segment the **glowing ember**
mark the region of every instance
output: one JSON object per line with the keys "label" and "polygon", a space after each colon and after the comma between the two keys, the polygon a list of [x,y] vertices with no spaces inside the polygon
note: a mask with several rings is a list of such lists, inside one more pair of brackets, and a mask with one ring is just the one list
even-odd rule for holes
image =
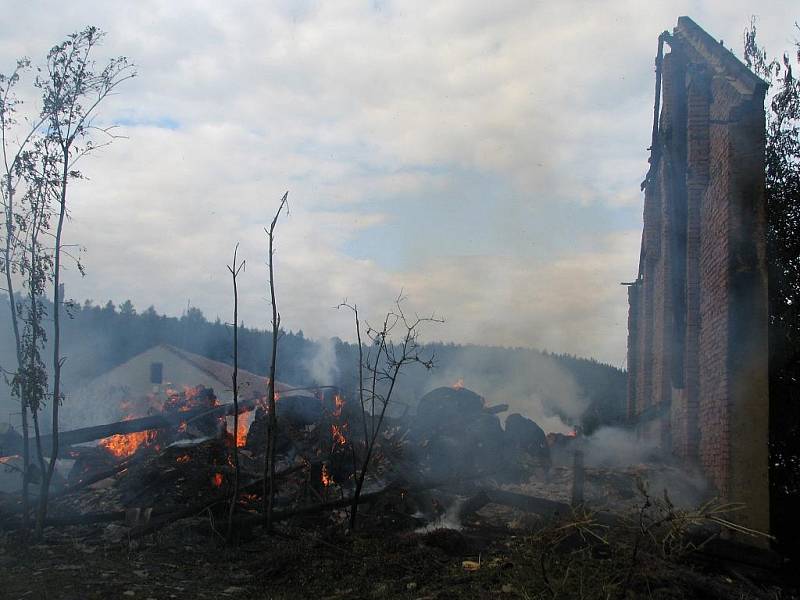
{"label": "glowing ember", "polygon": [[322,484],[327,487],[334,483],[333,479],[329,472],[326,464],[322,464],[321,480]]}
{"label": "glowing ember", "polygon": [[213,391],[201,385],[195,387],[185,386],[182,393],[170,388],[165,391],[167,398],[164,402],[162,408],[162,412],[187,412],[199,407],[212,408],[219,405],[218,399],[214,396]]}
{"label": "glowing ember", "polygon": [[188,455],[181,455],[175,460],[179,463],[182,464],[186,463],[190,461],[190,456]]}
{"label": "glowing ember", "polygon": [[460,390],[464,388],[464,382],[463,378],[459,378],[452,386],[453,389]]}
{"label": "glowing ember", "polygon": [[213,477],[212,478],[212,485],[215,487],[219,487],[222,485],[223,481],[223,475],[220,473],[215,473]]}
{"label": "glowing ember", "polygon": [[[261,396],[257,401],[259,407],[263,410],[268,413],[269,411],[269,398],[267,394]],[[274,392],[275,400],[276,402],[280,400],[280,395],[277,390]]]}
{"label": "glowing ember", "polygon": [[335,405],[333,413],[332,413],[334,417],[340,417],[345,403],[345,399],[340,395],[336,394],[334,398],[334,405]]}
{"label": "glowing ember", "polygon": [[346,444],[347,440],[343,433],[343,428],[335,424],[331,424],[331,431],[332,437],[335,443],[342,446]]}

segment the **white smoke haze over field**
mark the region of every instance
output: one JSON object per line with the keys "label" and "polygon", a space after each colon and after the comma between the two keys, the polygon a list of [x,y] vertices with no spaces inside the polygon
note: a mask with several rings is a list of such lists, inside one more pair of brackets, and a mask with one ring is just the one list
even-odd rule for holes
{"label": "white smoke haze over field", "polygon": [[585,465],[591,467],[624,467],[647,462],[660,453],[656,440],[649,438],[641,438],[633,431],[616,427],[601,427],[591,435],[586,437],[582,441],[585,457]]}
{"label": "white smoke haze over field", "polygon": [[[519,413],[533,420],[546,432],[571,433],[588,404],[583,391],[569,372],[550,357],[543,355],[532,357],[525,352],[511,357],[505,354],[503,362],[493,361],[490,352],[478,349],[465,348],[454,357],[446,368],[432,370],[428,389],[457,384],[462,385],[484,397],[487,405],[509,404],[509,410],[501,414],[502,419],[513,413]],[[564,415],[566,421],[559,415]]]}
{"label": "white smoke haze over field", "polygon": [[[709,498],[711,488],[708,482],[698,469],[688,466],[684,463],[679,466],[663,462],[664,456],[655,439],[638,436],[635,431],[616,427],[601,427],[591,435],[581,439],[580,446],[584,455],[584,465],[589,468],[605,470],[634,470],[642,481],[651,498],[663,499],[665,493],[675,505],[684,508],[696,508],[700,503]],[[571,455],[559,457],[565,464],[571,464],[572,459]],[[643,498],[636,498],[640,503]]]}

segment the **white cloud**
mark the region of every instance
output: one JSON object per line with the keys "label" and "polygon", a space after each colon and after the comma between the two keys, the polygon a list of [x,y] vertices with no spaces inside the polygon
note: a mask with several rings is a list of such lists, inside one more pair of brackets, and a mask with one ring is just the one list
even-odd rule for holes
{"label": "white cloud", "polygon": [[[450,318],[441,335],[461,341],[529,345],[593,355],[619,364],[624,354],[626,295],[617,283],[634,273],[638,258],[639,184],[646,169],[652,103],[653,65],[657,34],[687,13],[735,49],[753,9],[746,0],[710,2],[573,1],[540,3],[504,0],[490,4],[453,2],[224,2],[51,3],[35,0],[8,9],[15,17],[0,23],[0,59],[6,71],[18,55],[37,57],[65,34],[92,22],[108,32],[103,53],[130,55],[141,73],[103,108],[105,121],[139,123],[125,127],[129,140],[118,142],[82,165],[91,180],[75,187],[67,241],[86,245],[87,279],[69,278],[71,295],[132,301],[178,313],[189,299],[208,314],[225,316],[229,303],[225,264],[237,240],[249,264],[243,295],[245,320],[266,323],[263,229],[284,190],[289,189],[293,215],[279,226],[278,283],[285,324],[313,335],[347,337],[350,321],[328,309],[346,296],[372,308],[388,303],[402,286],[420,308],[433,307]],[[536,244],[557,249],[536,259],[515,252],[522,244],[511,233],[526,229],[509,217],[478,225],[493,229],[493,245],[474,258],[449,249],[440,238],[414,230],[402,232],[403,247],[387,251],[414,257],[414,263],[397,269],[358,250],[362,232],[401,226],[397,214],[428,201],[460,206],[454,181],[464,173],[508,185],[496,213],[524,218],[534,206],[554,224]],[[770,4],[770,14],[761,14],[761,36],[773,54],[787,47],[797,7],[788,0]],[[562,224],[557,217],[563,207],[576,202],[608,216],[606,222]]]}

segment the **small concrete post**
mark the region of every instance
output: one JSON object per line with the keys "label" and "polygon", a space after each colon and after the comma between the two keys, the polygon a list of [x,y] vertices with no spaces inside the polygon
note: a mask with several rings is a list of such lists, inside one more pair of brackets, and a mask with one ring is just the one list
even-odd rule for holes
{"label": "small concrete post", "polygon": [[582,450],[574,450],[573,473],[572,496],[572,506],[575,507],[582,505],[584,501],[584,458]]}

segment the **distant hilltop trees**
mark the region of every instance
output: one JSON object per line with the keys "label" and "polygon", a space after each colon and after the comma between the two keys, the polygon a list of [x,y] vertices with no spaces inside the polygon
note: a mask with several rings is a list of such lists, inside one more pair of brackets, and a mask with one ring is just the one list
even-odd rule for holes
{"label": "distant hilltop trees", "polygon": [[[430,372],[423,369],[410,369],[401,381],[396,411],[414,410],[418,399],[436,386],[454,384],[461,378],[466,386],[485,396],[490,403],[511,401],[514,410],[520,410],[531,395],[536,397],[537,410],[561,419],[565,425],[580,426],[588,433],[602,425],[621,425],[625,412],[626,374],[623,370],[589,359],[528,349],[437,343],[426,345],[436,357],[436,368]],[[71,390],[159,343],[169,344],[220,362],[232,364],[232,328],[218,318],[210,322],[199,308],[190,307],[179,318],[159,314],[152,305],[139,313],[129,299],[117,306],[112,301],[98,305],[87,299],[83,304],[69,304],[70,318],[64,320],[65,382]],[[337,385],[347,394],[355,394],[357,345],[334,338],[324,344],[305,337],[303,330],[282,332],[277,371],[282,381],[296,386]],[[261,375],[267,375],[271,350],[271,335],[268,331],[242,326],[239,330],[239,367]],[[11,361],[13,352],[6,335],[0,343],[0,367]],[[327,345],[331,366],[323,377],[316,363],[321,360],[322,347]],[[7,400],[8,388],[0,388],[0,402]],[[7,302],[0,304],[0,312],[8,311]],[[8,410],[2,410],[0,421],[5,420]],[[539,412],[530,415],[537,421]]]}

